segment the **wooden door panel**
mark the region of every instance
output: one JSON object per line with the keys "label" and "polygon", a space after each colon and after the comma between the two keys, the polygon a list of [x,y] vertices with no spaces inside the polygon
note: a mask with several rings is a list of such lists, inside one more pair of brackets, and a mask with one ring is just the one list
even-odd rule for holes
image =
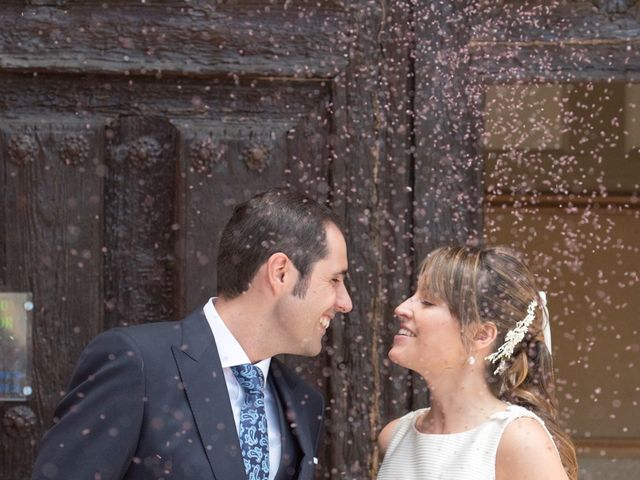
{"label": "wooden door panel", "polygon": [[[104,250],[102,311],[98,328],[181,316],[215,292],[216,239],[234,204],[269,186],[291,184],[330,206],[344,218],[348,234],[354,313],[332,324],[323,353],[315,359],[287,359],[288,363],[325,392],[328,408],[327,436],[320,456],[319,476],[365,478],[375,474],[374,438],[382,423],[409,407],[411,399],[405,373],[384,360],[394,330],[390,303],[408,292],[414,253],[412,234],[415,168],[412,90],[411,24],[412,6],[404,2],[269,1],[151,0],[115,0],[105,9],[103,0],[9,0],[0,19],[0,106],[15,118],[32,115],[103,119],[99,161],[101,206],[100,227],[105,236],[96,246]],[[16,458],[3,463],[2,480],[26,477],[32,459],[27,453],[18,469]],[[67,380],[66,371],[54,372],[55,381],[41,387],[54,397]],[[86,311],[72,320],[56,317],[55,322],[94,322]],[[55,339],[46,332],[43,348],[50,348]],[[42,410],[37,415],[48,425],[51,412]],[[40,365],[40,376],[58,367]]]}
{"label": "wooden door panel", "polygon": [[[276,185],[292,184],[298,186],[323,184],[322,194],[327,194],[329,127],[325,111],[330,91],[314,82],[293,85],[283,82],[263,82],[251,81],[227,91],[228,86],[222,86],[210,105],[216,118],[207,120],[174,118],[173,122],[180,131],[180,219],[178,223],[180,238],[177,249],[180,266],[180,307],[183,314],[198,306],[216,291],[216,263],[218,236],[230,216],[233,205],[260,191]],[[229,96],[233,98],[233,110],[226,110]],[[319,192],[317,187],[312,194]]]}
{"label": "wooden door panel", "polygon": [[[33,411],[39,419],[49,420],[78,355],[87,342],[101,330],[102,324],[102,175],[96,169],[104,152],[100,122],[63,117],[54,122],[44,121],[39,117],[19,120],[0,120],[0,168],[3,187],[0,192],[5,223],[2,230],[3,242],[6,248],[2,260],[5,276],[2,280],[6,291],[33,291],[35,310],[33,330],[32,369],[33,395],[23,406]],[[0,449],[2,456],[0,478],[25,478],[28,474],[33,448],[44,427],[38,422],[30,428],[14,429],[4,426],[0,435]],[[19,405],[0,403],[0,413],[6,420],[9,411]]]}
{"label": "wooden door panel", "polygon": [[250,197],[256,192],[282,183],[286,162],[284,138],[289,124],[272,122],[264,127],[257,123],[237,125],[221,122],[195,128],[189,125],[181,133],[183,148],[181,180],[182,192],[179,255],[181,267],[182,292],[181,299],[186,313],[201,304],[216,291],[216,261],[219,236],[230,215],[233,205]]}
{"label": "wooden door panel", "polygon": [[212,76],[243,75],[331,78],[347,65],[345,42],[347,30],[345,22],[345,7],[338,1],[311,2],[230,1],[223,2],[197,1],[149,1],[143,6],[139,0],[120,1],[115,8],[103,8],[104,1],[67,1],[68,8],[25,7],[25,1],[13,1],[14,6],[5,6],[0,21],[0,42],[3,46],[2,63],[4,69],[16,71],[52,71],[77,74],[98,72],[124,74],[154,74],[160,76]]}
{"label": "wooden door panel", "polygon": [[176,291],[174,246],[176,234],[175,189],[176,179],[177,131],[169,121],[161,117],[133,116],[122,116],[113,121],[105,131],[107,155],[106,163],[105,208],[105,328],[121,325],[173,319],[175,314]]}

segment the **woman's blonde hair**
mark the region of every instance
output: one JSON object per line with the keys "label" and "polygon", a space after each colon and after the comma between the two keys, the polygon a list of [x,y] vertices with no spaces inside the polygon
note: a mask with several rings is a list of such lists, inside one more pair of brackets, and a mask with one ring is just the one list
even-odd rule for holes
{"label": "woman's blonde hair", "polygon": [[507,332],[526,316],[529,305],[536,300],[538,307],[535,312],[535,318],[523,340],[516,347],[511,357],[506,359],[506,370],[494,374],[495,366],[490,364],[487,369],[487,379],[495,395],[503,401],[523,406],[540,416],[551,433],[560,454],[561,460],[570,479],[577,479],[577,463],[575,449],[568,434],[563,431],[558,422],[558,408],[554,393],[555,387],[551,355],[544,342],[542,304],[534,277],[525,264],[511,251],[502,247],[481,248],[467,247],[442,247],[430,253],[421,266],[418,285],[431,297],[446,303],[453,316],[460,321],[464,344],[469,345],[469,334],[479,323],[492,322],[497,326],[497,338],[493,348],[494,352],[504,343]]}

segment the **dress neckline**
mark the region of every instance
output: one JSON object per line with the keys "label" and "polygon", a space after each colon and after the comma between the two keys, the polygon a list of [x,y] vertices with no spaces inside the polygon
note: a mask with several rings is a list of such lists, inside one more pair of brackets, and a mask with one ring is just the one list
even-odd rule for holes
{"label": "dress neckline", "polygon": [[497,418],[500,418],[517,408],[517,406],[512,404],[507,404],[506,408],[503,410],[496,411],[489,416],[482,422],[473,428],[459,432],[447,433],[426,433],[422,432],[418,429],[416,424],[420,414],[429,410],[429,408],[420,409],[415,411],[415,415],[412,419],[411,424],[413,431],[421,436],[430,437],[439,437],[464,436],[475,432],[480,429],[491,421]]}

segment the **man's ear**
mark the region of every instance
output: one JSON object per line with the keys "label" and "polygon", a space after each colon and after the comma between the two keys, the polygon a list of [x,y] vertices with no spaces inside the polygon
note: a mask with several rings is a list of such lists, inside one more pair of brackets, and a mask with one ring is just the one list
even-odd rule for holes
{"label": "man's ear", "polygon": [[271,255],[267,260],[265,264],[268,283],[274,293],[279,292],[287,287],[289,283],[295,276],[296,270],[287,255],[281,252],[278,252]]}
{"label": "man's ear", "polygon": [[480,350],[490,346],[493,344],[497,336],[497,327],[494,322],[484,322],[476,326],[475,331],[473,335],[473,342],[477,350]]}

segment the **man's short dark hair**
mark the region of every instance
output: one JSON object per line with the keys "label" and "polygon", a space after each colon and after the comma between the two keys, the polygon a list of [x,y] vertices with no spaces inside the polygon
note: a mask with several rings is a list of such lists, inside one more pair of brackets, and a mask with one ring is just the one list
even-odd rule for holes
{"label": "man's short dark hair", "polygon": [[235,207],[231,218],[222,232],[217,261],[217,278],[218,294],[228,299],[237,297],[249,288],[251,282],[258,270],[273,253],[281,252],[287,255],[300,274],[300,278],[292,293],[303,298],[308,287],[308,279],[314,263],[328,255],[326,232],[326,225],[334,224],[342,231],[339,220],[331,210],[295,190],[284,188],[275,188],[259,194]]}

